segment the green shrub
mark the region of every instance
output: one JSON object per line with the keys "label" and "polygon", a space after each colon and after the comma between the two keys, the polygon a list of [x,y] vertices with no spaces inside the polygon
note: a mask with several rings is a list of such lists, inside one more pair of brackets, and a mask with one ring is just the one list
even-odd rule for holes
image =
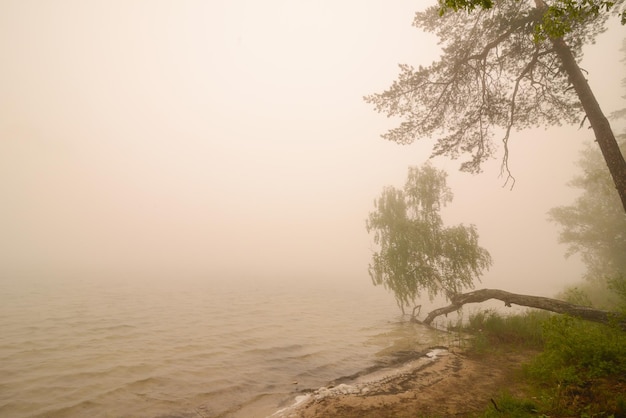
{"label": "green shrub", "polygon": [[565,316],[554,316],[544,323],[543,336],[545,343],[544,351],[536,359],[529,369],[532,375],[542,381],[554,381],[558,383],[573,383],[577,384],[590,379],[607,376],[626,374],[626,333],[614,327],[584,321]]}
{"label": "green shrub", "polygon": [[626,333],[617,326],[608,326],[561,315],[556,315],[541,311],[531,311],[515,316],[503,316],[493,311],[484,311],[471,314],[463,326],[463,331],[473,335],[470,349],[477,353],[485,353],[501,349],[508,351],[520,348],[542,349],[529,365],[524,366],[525,374],[523,378],[528,396],[532,396],[532,401],[516,398],[508,394],[504,394],[495,399],[493,406],[484,411],[482,417],[506,416],[511,417],[546,416],[617,417],[626,416]]}

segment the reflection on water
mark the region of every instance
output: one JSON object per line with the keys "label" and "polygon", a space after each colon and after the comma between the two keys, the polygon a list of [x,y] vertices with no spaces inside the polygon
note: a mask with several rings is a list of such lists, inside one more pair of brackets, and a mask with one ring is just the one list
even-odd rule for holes
{"label": "reflection on water", "polygon": [[439,337],[425,327],[400,321],[392,298],[382,289],[368,286],[310,285],[297,288],[275,284],[250,285],[204,282],[172,282],[74,281],[11,281],[4,278],[0,285],[0,415],[14,417],[133,416],[137,417],[240,416],[253,410],[271,412],[281,405],[290,403],[300,390],[319,387],[336,378],[353,374],[376,363],[382,357],[394,352],[437,344]]}

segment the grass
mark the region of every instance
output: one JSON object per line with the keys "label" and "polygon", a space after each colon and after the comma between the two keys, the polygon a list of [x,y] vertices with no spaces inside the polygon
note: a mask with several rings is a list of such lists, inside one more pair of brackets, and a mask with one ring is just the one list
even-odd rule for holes
{"label": "grass", "polygon": [[468,323],[464,326],[464,330],[475,336],[474,343],[471,347],[476,352],[484,351],[489,347],[499,347],[520,346],[526,348],[542,348],[543,344],[542,329],[542,325],[549,316],[547,313],[539,311],[530,311],[522,315],[515,315],[503,316],[492,310],[478,312],[470,316]]}
{"label": "grass", "polygon": [[538,311],[529,311],[520,315],[503,316],[494,311],[483,311],[472,314],[465,322],[454,327],[457,331],[471,334],[468,353],[472,355],[486,356],[499,352],[518,350],[537,350],[538,354],[530,363],[523,366],[514,383],[519,387],[524,387],[524,395],[520,396],[504,391],[492,400],[492,406],[478,417],[553,417],[566,416],[589,417],[626,417],[626,333],[617,328]]}
{"label": "grass", "polygon": [[493,407],[489,408],[482,416],[486,418],[498,417],[499,418],[504,416],[513,418],[533,416],[537,414],[537,406],[532,401],[516,398],[508,393],[504,392],[492,401]]}

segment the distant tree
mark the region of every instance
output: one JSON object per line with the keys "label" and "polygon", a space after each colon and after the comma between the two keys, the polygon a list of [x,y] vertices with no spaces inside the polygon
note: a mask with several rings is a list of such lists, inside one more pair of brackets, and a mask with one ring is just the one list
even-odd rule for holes
{"label": "distant tree", "polygon": [[482,289],[461,294],[464,289],[472,289],[482,274],[492,264],[488,251],[478,245],[478,235],[476,227],[460,225],[445,228],[440,215],[441,208],[452,201],[452,193],[446,184],[446,173],[426,164],[421,167],[410,167],[404,189],[386,187],[374,204],[376,209],[369,214],[366,224],[367,231],[374,234],[374,241],[378,248],[373,255],[369,270],[374,285],[381,285],[394,293],[397,303],[404,313],[406,307],[414,306],[411,319],[416,320],[417,301],[425,291],[431,299],[441,294],[450,302],[448,306],[434,310],[427,315],[423,322],[428,325],[438,316],[459,310],[466,303],[478,303],[491,299],[502,300],[507,307],[514,304],[568,314],[584,319],[607,324],[617,320],[622,328],[626,331],[626,320],[620,318],[619,314],[543,297],[516,294],[496,289]]}
{"label": "distant tree", "polygon": [[382,285],[393,292],[400,309],[414,305],[423,291],[427,292],[431,300],[440,293],[449,298],[465,288],[473,288],[475,280],[479,280],[482,272],[490,266],[491,258],[488,252],[478,245],[478,234],[474,225],[445,227],[440,215],[440,209],[452,200],[452,194],[446,183],[446,173],[427,164],[420,167],[410,167],[405,187],[401,190],[387,186],[375,203],[375,211],[370,213],[366,225],[368,232],[374,233],[374,241],[379,247],[368,270],[375,285]]}
{"label": "distant tree", "polygon": [[[619,10],[623,1],[573,0],[554,0],[549,4],[541,0],[442,0],[439,4],[415,15],[414,25],[439,36],[443,51],[441,58],[427,67],[415,68],[409,65],[400,65],[400,74],[387,91],[365,97],[378,111],[401,119],[400,125],[382,136],[387,139],[406,145],[421,137],[438,137],[432,154],[457,158],[462,154],[469,154],[470,158],[461,164],[461,170],[475,173],[480,171],[482,163],[495,153],[494,134],[502,129],[503,154],[502,169],[508,180],[515,181],[508,167],[508,143],[512,130],[549,125],[583,123],[586,117],[591,126],[621,200],[622,206],[626,212],[626,164],[608,120],[603,113],[578,64],[582,56],[582,47],[593,42],[598,34],[605,30],[605,24],[611,10]],[[453,14],[450,10],[465,10]]]}
{"label": "distant tree", "polygon": [[[586,282],[566,290],[565,295],[572,300],[585,300],[589,304],[614,308],[626,304],[626,215],[623,211],[619,199],[614,193],[611,178],[600,154],[595,147],[588,145],[583,151],[578,164],[582,172],[570,182],[570,186],[581,189],[582,193],[573,204],[554,208],[549,211],[549,219],[561,227],[559,241],[568,245],[566,256],[579,254],[586,267],[584,278]],[[622,143],[622,148],[626,150],[626,144]]]}
{"label": "distant tree", "polygon": [[559,242],[569,245],[566,255],[579,254],[587,268],[586,279],[595,280],[622,275],[626,275],[626,215],[622,209],[620,200],[615,194],[613,185],[608,171],[600,154],[595,147],[587,146],[582,153],[582,157],[578,163],[581,173],[570,182],[570,186],[581,189],[582,193],[573,204],[554,208],[549,211],[549,219],[561,227]]}
{"label": "distant tree", "polygon": [[[559,242],[569,245],[565,256],[579,254],[587,269],[584,277],[587,281],[565,290],[565,296],[572,300],[577,300],[598,306],[621,307],[626,308],[626,216],[621,207],[619,200],[613,191],[613,182],[601,155],[596,148],[588,144],[582,152],[578,165],[581,171],[569,184],[582,192],[573,204],[554,208],[548,212],[549,219],[561,227]],[[626,117],[626,109],[621,109],[612,113],[612,117],[617,119]],[[617,138],[621,149],[626,151],[626,133]],[[623,55],[622,62],[626,62],[626,40],[623,40],[621,51]],[[626,87],[626,79],[622,79],[621,86]]]}

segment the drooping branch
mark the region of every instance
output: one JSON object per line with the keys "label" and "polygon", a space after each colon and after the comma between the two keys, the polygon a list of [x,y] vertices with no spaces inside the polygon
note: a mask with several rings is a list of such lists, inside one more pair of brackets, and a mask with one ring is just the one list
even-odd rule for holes
{"label": "drooping branch", "polygon": [[497,289],[482,289],[466,293],[458,294],[451,298],[451,304],[445,307],[434,310],[428,314],[423,323],[430,325],[435,318],[439,316],[457,311],[464,305],[470,303],[480,303],[491,299],[502,300],[508,308],[513,304],[528,307],[540,309],[561,314],[565,314],[585,320],[606,324],[611,324],[616,323],[622,330],[626,331],[626,318],[621,314],[573,304],[560,300],[537,296],[516,294]]}
{"label": "drooping branch", "polygon": [[521,81],[526,77],[529,72],[530,74],[537,63],[540,51],[538,46],[536,46],[531,59],[516,79],[511,97],[509,106],[510,114],[509,120],[506,126],[505,134],[502,140],[504,147],[504,153],[501,165],[501,174],[505,172],[507,173],[506,185],[510,179],[512,181],[511,188],[512,189],[515,183],[515,179],[509,168],[509,148],[508,144],[511,131],[514,125],[516,116],[516,100]]}

